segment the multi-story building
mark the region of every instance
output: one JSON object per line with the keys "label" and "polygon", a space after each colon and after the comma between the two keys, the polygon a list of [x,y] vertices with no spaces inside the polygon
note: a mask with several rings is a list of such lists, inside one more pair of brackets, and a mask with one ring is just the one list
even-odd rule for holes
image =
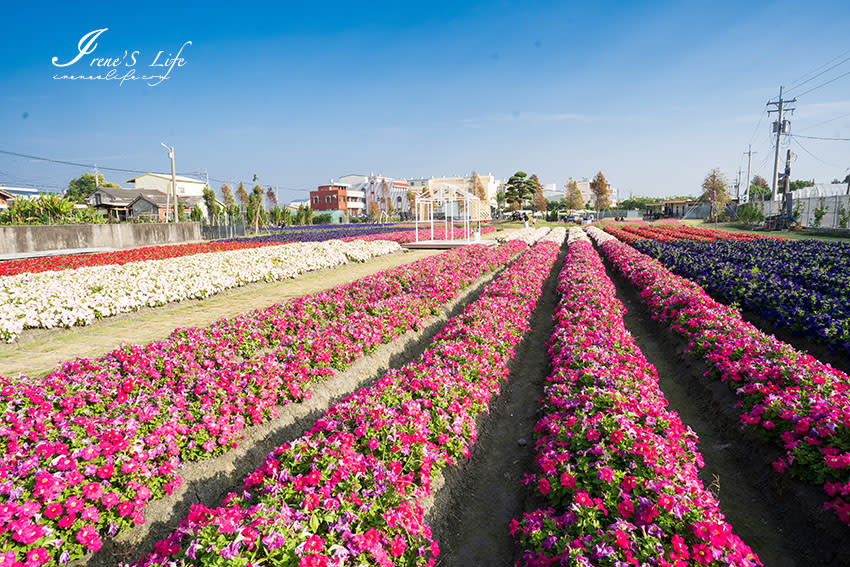
{"label": "multi-story building", "polygon": [[[151,190],[163,193],[168,193],[171,186],[172,178],[170,174],[150,173],[146,173],[127,180],[126,183],[133,183],[135,189]],[[203,196],[203,190],[206,185],[204,181],[184,176],[175,176],[177,196]]]}
{"label": "multi-story building", "polygon": [[[576,183],[578,189],[581,194],[583,203],[585,205],[589,204],[591,208],[595,206],[595,197],[590,187],[591,181],[584,177],[582,180],[577,180]],[[608,196],[610,206],[616,205],[618,198],[618,190],[609,183],[608,186]],[[564,185],[564,195],[566,198],[566,182]]]}
{"label": "multi-story building", "polygon": [[352,188],[350,184],[332,181],[328,184],[318,186],[316,191],[310,191],[310,206],[315,211],[327,212],[334,211],[340,211],[349,216],[359,216],[363,214],[366,208],[364,192]]}
{"label": "multi-story building", "polygon": [[[477,194],[473,186],[473,175],[466,176],[439,177],[421,178],[413,178],[408,180],[409,185],[411,190],[415,193],[421,192],[423,188],[431,188],[441,184],[445,184],[452,185],[469,192],[473,194]],[[500,190],[504,190],[504,181],[497,180],[492,174],[482,175],[479,174],[478,177],[484,189],[484,201],[491,206],[496,206],[496,193]]]}
{"label": "multi-story building", "polygon": [[410,205],[408,199],[409,184],[403,180],[398,180],[385,176],[372,174],[368,175],[349,174],[339,177],[340,182],[349,184],[352,189],[363,192],[365,196],[365,212],[370,214],[379,213],[391,214],[395,213],[403,215],[410,212]]}

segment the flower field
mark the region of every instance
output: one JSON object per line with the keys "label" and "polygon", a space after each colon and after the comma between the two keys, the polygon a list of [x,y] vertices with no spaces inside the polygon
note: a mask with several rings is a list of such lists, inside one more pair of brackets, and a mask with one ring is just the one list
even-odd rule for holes
{"label": "flower field", "polygon": [[42,378],[1,379],[0,408],[6,420],[0,431],[5,454],[0,471],[0,530],[11,534],[11,540],[0,545],[0,554],[45,550],[61,563],[99,548],[101,535],[113,535],[141,520],[145,503],[180,485],[179,469],[182,462],[200,460],[229,450],[245,426],[273,418],[279,405],[309,397],[310,381],[326,379],[381,344],[412,328],[481,275],[501,265],[526,245],[517,241],[495,249],[475,245],[431,257],[336,288],[239,317],[222,320],[204,329],[178,329],[166,340],[146,346],[127,346],[96,360],[79,359],[65,363],[61,369]]}
{"label": "flower field", "polygon": [[782,240],[774,237],[741,232],[733,232],[721,230],[709,229],[673,224],[661,224],[659,225],[640,225],[636,226],[626,225],[607,225],[605,230],[619,239],[627,243],[649,239],[660,242],[689,241],[711,242],[716,241],[728,241],[749,242],[759,240]]}
{"label": "flower field", "polygon": [[783,455],[771,464],[781,473],[786,471],[803,480],[823,486],[830,499],[825,506],[835,510],[842,523],[850,524],[850,380],[849,376],[765,334],[742,320],[739,312],[713,300],[697,284],[673,274],[656,261],[596,229],[590,233],[601,242],[600,247],[607,258],[639,290],[655,319],[686,341],[690,354],[703,360],[715,376],[732,387],[740,401],[741,424],[753,429],[782,448]]}
{"label": "flower field", "polygon": [[147,307],[153,307],[182,300],[204,298],[222,291],[258,281],[273,281],[295,277],[301,273],[343,265],[351,261],[363,262],[377,256],[399,252],[401,246],[389,241],[359,242],[329,242],[255,247],[162,259],[114,264],[0,277],[0,339],[11,343],[24,329],[64,327],[89,324],[98,319]]}
{"label": "flower field", "polygon": [[230,495],[217,509],[196,506],[178,529],[138,565],[159,565],[177,561],[202,563],[288,565],[432,565],[440,550],[423,518],[423,508],[417,500],[429,494],[433,478],[447,465],[466,456],[476,437],[475,418],[485,410],[507,375],[514,348],[528,328],[528,320],[544,281],[557,257],[560,243],[545,240],[532,248],[483,291],[482,296],[446,325],[425,353],[401,369],[390,372],[375,384],[332,406],[306,435],[276,449],[256,472],[245,479],[242,493]]}
{"label": "flower field", "polygon": [[[267,244],[271,243],[294,242],[321,242],[333,239],[337,239],[345,241],[358,240],[370,241],[377,240],[385,240],[397,242],[402,244],[416,241],[415,227],[411,225],[369,225],[355,224],[353,225],[325,225],[321,228],[295,227],[277,232],[247,238],[231,239],[235,242],[246,242]],[[456,227],[447,231],[442,222],[435,222],[434,236],[437,240],[453,238],[457,239],[466,237],[464,228]],[[430,239],[430,227],[419,224],[420,240]],[[482,234],[494,231],[493,226],[481,226]]]}
{"label": "flower field", "polygon": [[547,507],[530,512],[510,527],[524,553],[516,565],[761,565],[750,549],[731,530],[712,495],[705,489],[696,474],[702,463],[694,435],[667,406],[654,368],[644,358],[623,325],[624,306],[615,298],[613,285],[607,277],[600,258],[586,239],[571,236],[568,254],[557,283],[561,299],[554,315],[556,325],[548,346],[553,367],[543,399],[543,417],[537,425],[536,460],[539,472],[525,478],[545,499]]}
{"label": "flower field", "polygon": [[142,247],[103,253],[58,255],[17,260],[0,261],[0,276],[9,276],[27,272],[33,273],[109,265],[121,265],[133,262],[167,259],[196,254],[253,248],[269,244],[253,242],[236,241],[232,242],[211,242],[174,245]]}
{"label": "flower field", "polygon": [[656,259],[676,274],[687,278],[698,284],[717,300],[737,305],[797,334],[828,345],[846,356],[850,354],[850,264],[850,245],[842,242],[769,240],[746,242],[665,242],[642,240],[631,244],[639,251]]}
{"label": "flower field", "polygon": [[[197,327],[178,327],[163,339],[144,345],[123,345],[99,357],[69,359],[49,373],[0,377],[0,567],[55,565],[217,565],[229,567],[475,565],[489,552],[494,566],[756,566],[789,552],[789,564],[826,564],[847,554],[841,543],[850,520],[850,377],[744,322],[734,304],[780,321],[812,341],[833,337],[812,323],[825,315],[843,333],[847,245],[762,239],[677,224],[625,226],[511,229],[498,232],[495,246],[478,244],[456,248],[327,289],[317,284],[313,293]],[[92,299],[138,306],[198,296],[249,281],[269,281],[400,251],[400,243],[415,236],[409,226],[349,227],[360,237],[276,245],[274,238],[226,250],[158,251],[174,257],[114,261],[0,276],[0,284],[18,295],[1,309],[44,307],[43,326],[86,323],[48,323],[53,312],[110,314]],[[743,467],[783,481],[781,487],[756,479],[731,492],[712,481],[742,467],[741,456],[754,457]],[[824,489],[784,506],[763,505],[749,514],[747,489],[763,499],[781,499],[805,483]],[[725,449],[744,440],[739,425],[766,447]],[[332,233],[340,227],[328,226],[286,233]],[[817,508],[818,516],[793,509],[799,504]],[[812,555],[807,550],[824,544],[836,549]],[[460,514],[456,506],[475,506],[475,514]],[[205,492],[206,478],[225,479]],[[823,528],[833,539],[812,541]],[[774,520],[777,509],[794,517]]]}

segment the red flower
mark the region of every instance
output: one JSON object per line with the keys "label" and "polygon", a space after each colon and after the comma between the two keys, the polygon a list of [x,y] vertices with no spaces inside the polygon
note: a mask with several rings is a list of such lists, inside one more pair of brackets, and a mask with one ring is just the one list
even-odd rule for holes
{"label": "red flower", "polygon": [[324,546],[324,539],[319,536],[314,534],[308,537],[303,548],[305,553],[317,553],[321,552]]}
{"label": "red flower", "polygon": [[27,560],[26,567],[36,567],[41,565],[49,561],[50,556],[44,547],[40,547],[35,549],[31,550],[27,553]]}
{"label": "red flower", "polygon": [[12,536],[13,539],[25,545],[30,545],[42,537],[45,533],[43,527],[39,525],[27,522],[22,524],[19,528],[13,531]]}

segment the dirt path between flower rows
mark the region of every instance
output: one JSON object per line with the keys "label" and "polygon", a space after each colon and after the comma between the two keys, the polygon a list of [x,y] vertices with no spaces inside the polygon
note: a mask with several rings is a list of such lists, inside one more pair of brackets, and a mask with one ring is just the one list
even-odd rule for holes
{"label": "dirt path between flower rows", "polygon": [[435,508],[429,520],[441,550],[436,564],[442,567],[511,566],[516,558],[517,550],[509,531],[510,520],[521,517],[523,512],[540,504],[531,492],[521,484],[522,477],[534,468],[533,428],[538,418],[538,402],[543,392],[543,386],[550,369],[546,347],[552,328],[552,314],[557,303],[556,280],[564,259],[563,251],[545,284],[532,317],[532,328],[529,334],[518,346],[507,383],[503,384],[500,396],[491,403],[490,412],[478,421],[479,436],[471,451],[470,460],[449,469],[445,474],[445,484],[436,497]]}
{"label": "dirt path between flower rows", "polygon": [[826,496],[820,487],[801,483],[774,471],[770,464],[779,454],[779,449],[767,444],[750,431],[741,429],[735,407],[737,398],[727,385],[704,375],[706,368],[702,363],[684,353],[684,343],[665,328],[653,321],[634,286],[622,279],[606,260],[609,277],[615,282],[618,297],[628,310],[624,321],[647,360],[657,368],[661,388],[669,402],[669,406],[699,437],[699,449],[705,461],[700,477],[718,498],[723,512],[735,531],[758,555],[765,566],[793,567],[850,565],[850,544],[847,527],[840,523],[834,513],[822,509]]}
{"label": "dirt path between flower rows", "polygon": [[365,263],[352,263],[335,268],[302,274],[296,278],[272,283],[260,282],[229,290],[202,300],[188,300],[120,315],[97,321],[88,326],[68,329],[34,329],[25,331],[14,344],[0,344],[0,376],[12,377],[18,374],[35,375],[51,372],[57,363],[79,357],[97,357],[118,347],[122,343],[145,344],[165,337],[176,327],[205,326],[221,318],[234,316],[255,309],[266,307],[289,298],[310,294],[358,279],[374,273],[441,253],[444,250],[421,250],[398,253],[375,258]]}

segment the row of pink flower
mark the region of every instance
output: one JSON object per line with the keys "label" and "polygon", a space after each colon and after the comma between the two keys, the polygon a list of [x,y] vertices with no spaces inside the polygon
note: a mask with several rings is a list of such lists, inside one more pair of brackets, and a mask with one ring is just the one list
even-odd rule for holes
{"label": "row of pink flower", "polygon": [[[360,240],[370,241],[373,240],[388,240],[397,242],[400,244],[415,242],[417,238],[416,230],[406,229],[408,230],[379,234],[362,235],[347,237],[342,239],[343,241]],[[440,223],[434,226],[433,235],[434,240],[462,239],[472,235],[472,229],[468,232],[463,228],[456,227],[447,229]],[[429,225],[422,224],[420,223],[418,235],[420,241],[428,240],[432,239],[432,233]],[[493,227],[489,226],[481,226],[481,234],[489,233],[497,230]]]}
{"label": "row of pink flower", "polygon": [[230,495],[215,510],[197,504],[175,532],[157,544],[156,551],[138,565],[212,564],[250,566],[271,565],[325,566],[334,565],[432,565],[439,549],[423,519],[423,508],[418,500],[429,495],[437,472],[467,455],[476,438],[475,422],[507,377],[515,346],[529,328],[529,319],[544,282],[558,256],[560,244],[543,241],[527,251],[496,280],[485,288],[480,298],[447,323],[427,351],[405,367],[388,372],[382,379],[332,406],[305,435],[274,450],[258,470],[245,479],[242,492]]}
{"label": "row of pink flower", "polygon": [[734,389],[740,401],[742,423],[783,446],[785,454],[772,464],[780,472],[788,471],[802,479],[822,485],[831,499],[826,506],[835,510],[842,522],[850,524],[850,380],[849,376],[797,350],[743,321],[740,312],[713,300],[695,283],[673,274],[656,261],[615,239],[601,243],[601,249],[616,268],[639,289],[654,318],[688,341],[688,352],[704,361],[716,376]]}
{"label": "row of pink flower", "polygon": [[544,417],[535,425],[537,472],[524,480],[538,490],[548,505],[512,522],[511,531],[524,552],[516,565],[730,565],[749,566],[761,564],[751,551],[731,530],[712,495],[705,489],[697,475],[702,462],[694,433],[668,408],[654,367],[646,360],[623,324],[624,309],[597,253],[586,239],[572,242],[557,284],[561,299],[554,315],[555,326],[548,345],[552,368],[542,401]]}
{"label": "row of pink flower", "polygon": [[480,276],[503,264],[526,246],[516,243],[493,249],[481,245],[466,247],[386,271],[343,286],[216,323],[204,329],[177,329],[168,339],[143,346],[126,346],[96,360],[78,359],[42,378],[0,379],[0,561],[21,561],[26,557],[64,562],[99,548],[102,534],[112,535],[143,520],[142,511],[148,501],[179,487],[181,463],[220,454],[234,446],[244,426],[274,418],[277,405],[309,397],[309,383],[333,376],[333,368],[343,368],[381,344],[418,325]]}

